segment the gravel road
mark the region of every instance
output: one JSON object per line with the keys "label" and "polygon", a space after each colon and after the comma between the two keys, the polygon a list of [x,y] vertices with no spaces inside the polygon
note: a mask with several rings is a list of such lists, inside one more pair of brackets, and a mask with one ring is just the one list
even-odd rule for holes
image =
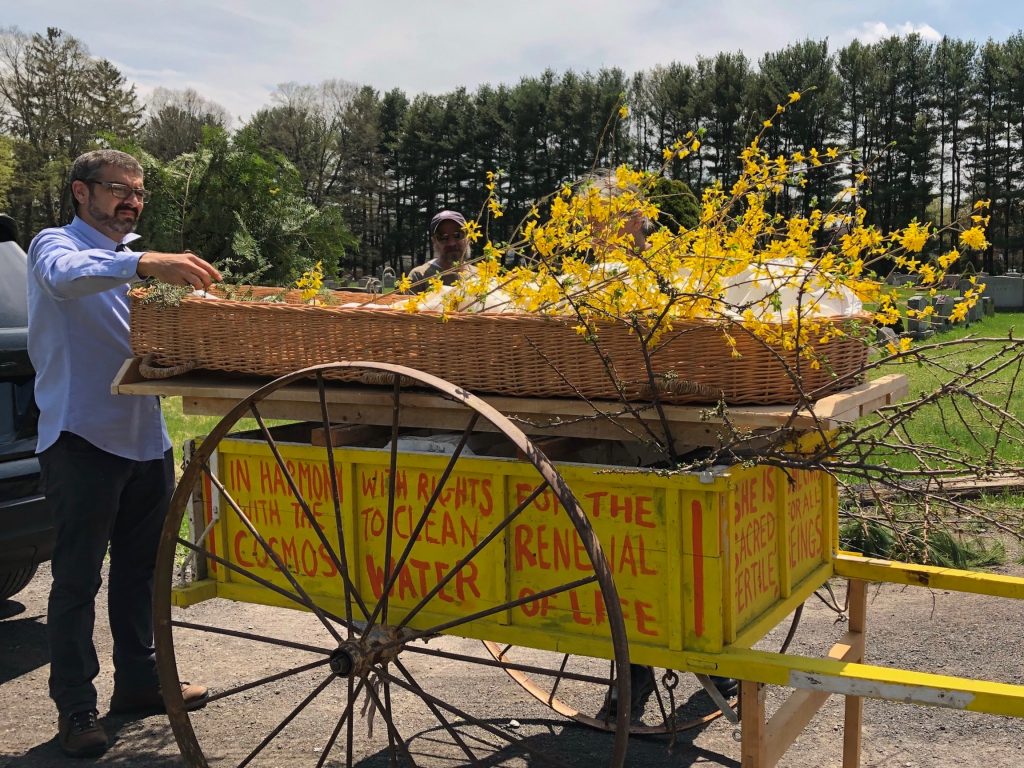
{"label": "gravel road", "polygon": [[[868,650],[871,662],[1024,684],[1021,639],[1024,635],[1024,611],[1019,604],[999,599],[887,585],[870,589]],[[1024,720],[868,700],[865,706],[863,766],[990,768],[1017,768],[1024,764]],[[45,611],[50,572],[44,567],[26,590],[0,609],[0,767],[39,768],[75,763],[64,759],[55,742],[56,716],[46,691],[48,664],[45,637]],[[451,662],[433,660],[417,673],[437,682],[467,709],[487,718],[496,728],[515,729],[531,746],[568,766],[601,766],[611,742],[607,736],[573,725],[535,702],[498,671],[468,676]],[[741,765],[733,726],[720,718],[700,730],[684,733],[672,746],[664,737],[631,739],[628,766]],[[155,716],[139,719],[103,717],[113,745],[95,764],[131,768],[159,768],[183,764],[166,717]],[[233,756],[232,746],[255,734],[292,690],[285,684],[268,695],[217,702],[202,735],[211,753]],[[834,696],[779,764],[793,768],[840,766],[842,704]],[[198,679],[214,687],[241,671],[257,668],[264,661],[229,638],[203,639],[187,650]],[[243,628],[257,622],[275,622],[293,639],[314,638],[319,628],[303,614],[217,600],[190,608],[189,620],[201,620],[206,610],[230,616]],[[437,721],[404,710],[398,698],[392,703],[402,735],[417,765],[450,768],[466,761],[440,751]],[[324,718],[297,718],[287,743],[263,755],[264,765],[314,765],[324,742]],[[790,652],[820,654],[844,631],[832,610],[814,598],[809,601]],[[353,751],[356,766],[387,766],[386,731],[378,718],[371,738],[366,735],[366,719],[359,719]],[[96,631],[103,667],[98,683],[102,716],[111,691],[110,637],[102,619]],[[544,762],[507,746],[481,760],[484,765],[535,765]],[[766,649],[778,648],[785,625],[762,641]],[[475,641],[444,639],[445,647],[467,651]],[[343,752],[335,749],[326,765],[345,765]],[[777,707],[782,691],[770,688],[769,702]],[[1024,567],[1014,565],[1003,570],[1024,576]],[[268,660],[280,651],[267,648]],[[841,598],[844,586],[834,585]]]}

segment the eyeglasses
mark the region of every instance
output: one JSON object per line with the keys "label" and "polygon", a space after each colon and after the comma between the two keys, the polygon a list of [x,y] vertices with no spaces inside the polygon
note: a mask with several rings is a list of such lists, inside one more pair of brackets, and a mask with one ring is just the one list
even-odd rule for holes
{"label": "eyeglasses", "polygon": [[460,241],[466,238],[465,232],[460,231],[449,234],[435,234],[434,237],[440,242],[445,243],[451,240]]}
{"label": "eyeglasses", "polygon": [[139,201],[144,203],[150,195],[149,191],[143,188],[135,188],[124,184],[113,182],[97,180],[84,180],[89,184],[99,184],[108,189],[114,198],[123,200],[128,199],[133,193]]}

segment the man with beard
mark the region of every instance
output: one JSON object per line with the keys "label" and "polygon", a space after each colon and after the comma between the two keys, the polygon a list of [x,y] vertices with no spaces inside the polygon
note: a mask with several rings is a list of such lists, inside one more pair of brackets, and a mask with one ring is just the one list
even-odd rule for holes
{"label": "man with beard", "polygon": [[451,285],[458,279],[460,266],[469,258],[469,241],[466,237],[465,226],[467,222],[461,213],[449,210],[442,210],[431,219],[429,228],[434,258],[410,270],[408,277],[412,282],[411,290],[418,293],[427,290],[429,277],[439,276],[445,285]]}
{"label": "man with beard", "polygon": [[[28,251],[29,355],[36,370],[35,395],[40,410],[38,447],[44,491],[57,528],[47,622],[51,663],[49,690],[59,712],[58,744],[73,757],[96,756],[107,748],[107,736],[97,717],[97,692],[93,682],[100,668],[93,640],[96,598],[101,582],[101,567],[109,545],[108,613],[113,644],[114,688],[109,708],[112,714],[157,712],[163,709],[153,648],[152,587],[158,541],[174,481],[172,450],[157,397],[113,396],[109,388],[122,362],[130,356],[128,284],[150,276],[174,284],[205,288],[222,277],[214,267],[192,253],[130,252],[128,244],[139,237],[133,231],[147,197],[141,165],[131,156],[114,150],[98,150],[81,155],[72,165],[70,184],[76,216],[67,226],[43,230],[33,240]],[[208,693],[201,685],[182,684],[182,695],[188,707],[202,706]]]}

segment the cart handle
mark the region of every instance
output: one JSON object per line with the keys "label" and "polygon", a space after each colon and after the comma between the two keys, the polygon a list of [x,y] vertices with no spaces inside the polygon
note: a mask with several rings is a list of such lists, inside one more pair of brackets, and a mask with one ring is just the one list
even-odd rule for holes
{"label": "cart handle", "polygon": [[163,367],[154,364],[155,358],[155,354],[151,353],[144,356],[140,362],[138,368],[140,375],[147,379],[163,379],[182,374],[192,370],[196,365],[196,361],[191,360],[179,365]]}

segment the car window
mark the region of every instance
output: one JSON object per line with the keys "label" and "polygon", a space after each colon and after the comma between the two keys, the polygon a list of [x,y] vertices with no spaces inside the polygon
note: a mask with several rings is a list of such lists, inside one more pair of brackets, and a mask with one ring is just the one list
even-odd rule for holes
{"label": "car window", "polygon": [[4,278],[0,283],[0,452],[7,456],[16,448],[14,444],[36,435],[38,412],[33,399],[33,373],[27,351],[26,254],[15,241],[0,242],[0,273]]}
{"label": "car window", "polygon": [[3,278],[0,282],[0,331],[16,328],[21,329],[27,327],[27,303],[26,284],[27,258],[24,252],[16,242],[0,242],[0,274]]}

